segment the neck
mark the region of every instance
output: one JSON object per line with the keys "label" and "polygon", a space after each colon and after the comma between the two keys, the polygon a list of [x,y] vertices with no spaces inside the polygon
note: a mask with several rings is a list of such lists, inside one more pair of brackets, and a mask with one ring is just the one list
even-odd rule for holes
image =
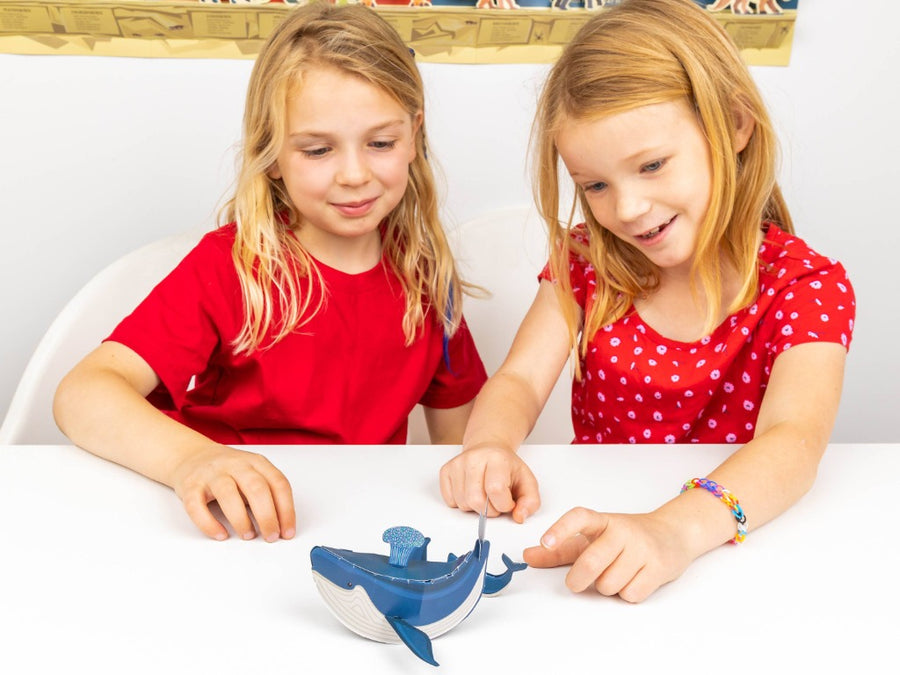
{"label": "neck", "polygon": [[370,270],[380,263],[382,255],[382,244],[380,232],[376,230],[363,236],[351,237],[343,237],[324,234],[312,228],[303,228],[295,231],[295,235],[309,254],[316,260],[327,266],[347,274],[358,274]]}
{"label": "neck", "polygon": [[[659,287],[646,297],[635,300],[634,305],[642,319],[658,333],[671,339],[684,342],[695,342],[710,333],[706,321],[709,300],[698,283],[692,288],[690,275],[685,270],[662,270]],[[741,285],[737,272],[729,265],[722,271],[721,284],[721,296],[714,314],[714,325],[718,326],[727,316],[727,309],[736,297]]]}

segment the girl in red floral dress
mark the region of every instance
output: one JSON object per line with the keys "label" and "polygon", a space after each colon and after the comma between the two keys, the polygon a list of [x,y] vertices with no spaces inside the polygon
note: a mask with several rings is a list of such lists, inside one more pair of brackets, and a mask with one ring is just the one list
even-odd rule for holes
{"label": "girl in red floral dress", "polygon": [[[577,507],[562,517],[524,557],[530,565],[541,567],[573,563],[566,585],[638,602],[681,573],[695,558],[729,540],[741,542],[748,532],[783,512],[810,488],[834,423],[856,308],[853,291],[841,264],[814,251],[797,235],[775,179],[776,142],[763,102],[732,41],[710,16],[690,0],[628,0],[591,18],[553,67],[541,97],[536,121],[537,197],[550,237],[551,260],[540,276],[539,291],[503,365],[480,392],[464,436],[463,451],[441,469],[441,491],[448,505],[462,509],[509,513],[520,523],[541,505],[535,476],[515,452],[533,426],[570,354],[575,357],[572,414],[576,443],[733,443],[735,452],[707,476],[688,480],[679,496],[646,514],[610,514]],[[560,161],[574,184],[575,204],[561,205]],[[580,225],[570,214],[584,214]]]}

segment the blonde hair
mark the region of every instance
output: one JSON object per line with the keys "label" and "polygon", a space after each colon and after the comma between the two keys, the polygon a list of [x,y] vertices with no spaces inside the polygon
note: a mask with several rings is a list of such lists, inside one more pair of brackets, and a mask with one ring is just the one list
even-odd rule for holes
{"label": "blonde hair", "polygon": [[[395,30],[373,11],[363,6],[336,6],[325,3],[315,3],[292,10],[268,38],[255,63],[249,83],[244,114],[241,159],[234,195],[222,209],[220,221],[237,223],[237,234],[232,253],[242,289],[244,325],[234,342],[235,353],[247,353],[272,345],[308,322],[325,305],[326,297],[318,267],[291,231],[299,227],[298,216],[281,179],[270,178],[268,172],[275,163],[285,137],[286,106],[308,68],[333,67],[359,78],[391,95],[412,118],[424,110],[424,89],[414,58]],[[409,345],[423,326],[427,310],[432,306],[447,335],[453,335],[461,320],[461,292],[468,286],[460,280],[438,214],[437,190],[425,150],[425,124],[423,119],[415,138],[416,155],[409,169],[409,182],[400,203],[387,218],[383,235],[384,255],[403,286],[406,304],[402,330]],[[303,291],[302,278],[309,278],[308,290]]]}
{"label": "blonde hair", "polygon": [[[699,233],[692,274],[707,299],[706,332],[715,328],[722,299],[722,263],[732,264],[744,282],[728,310],[729,314],[754,301],[758,282],[758,233],[762,220],[772,220],[791,233],[794,228],[776,180],[777,142],[764,103],[733,42],[719,24],[691,0],[626,0],[621,4],[601,11],[582,27],[552,69],[540,97],[533,136],[536,165],[535,195],[550,236],[551,268],[562,301],[573,349],[583,354],[597,330],[625,316],[637,297],[658,287],[658,270],[644,255],[603,228],[592,215],[582,188],[577,185],[567,223],[560,223],[560,160],[554,139],[566,121],[587,121],[648,105],[683,100],[690,104],[709,143],[712,179],[710,204]],[[596,298],[587,311],[579,334],[580,319],[568,275],[570,255],[581,255],[593,265],[597,276]],[[740,111],[756,123],[751,138],[741,153],[735,153],[736,111]],[[580,207],[589,233],[587,244],[575,240],[571,233],[576,206]]]}

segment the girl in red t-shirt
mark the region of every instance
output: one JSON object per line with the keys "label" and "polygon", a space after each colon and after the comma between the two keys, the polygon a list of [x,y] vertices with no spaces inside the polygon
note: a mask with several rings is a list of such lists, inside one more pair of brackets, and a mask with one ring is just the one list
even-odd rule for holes
{"label": "girl in red t-shirt", "polygon": [[[540,99],[536,124],[538,202],[549,229],[551,257],[535,299],[505,361],[478,396],[464,438],[463,452],[441,468],[441,491],[448,506],[481,511],[487,499],[491,514],[509,512],[520,523],[541,505],[535,476],[515,452],[536,420],[570,354],[575,357],[572,414],[576,443],[733,443],[736,451],[709,475],[686,482],[680,495],[650,513],[629,515],[574,509],[556,522],[524,556],[529,564],[540,567],[573,563],[567,586],[640,601],[678,575],[697,557],[728,540],[740,542],[747,532],[783,512],[810,488],[835,420],[856,307],[852,288],[841,265],[814,252],[796,235],[775,178],[775,139],[763,102],[733,43],[713,19],[690,0],[627,0],[593,17],[575,37],[552,70]],[[573,180],[576,204],[560,207],[559,161]],[[585,223],[560,222],[560,213],[574,213],[578,206]]]}
{"label": "girl in red t-shirt", "polygon": [[53,408],[60,427],[77,445],[173,487],[195,524],[210,537],[225,539],[229,533],[207,507],[215,500],[237,535],[247,540],[259,534],[269,541],[294,536],[295,518],[291,487],[284,475],[262,456],[234,449],[231,444],[405,443],[409,412],[421,403],[433,443],[459,443],[474,397],[487,377],[461,313],[463,288],[438,216],[435,184],[425,149],[423,85],[413,55],[393,28],[369,8],[318,3],[291,11],[264,44],[250,78],[244,119],[242,163],[233,196],[223,211],[224,226],[208,234],[121,324],[61,382]]}

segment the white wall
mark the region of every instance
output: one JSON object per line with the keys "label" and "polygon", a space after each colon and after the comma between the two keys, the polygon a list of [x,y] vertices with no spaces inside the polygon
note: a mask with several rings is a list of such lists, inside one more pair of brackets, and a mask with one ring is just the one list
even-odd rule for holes
{"label": "white wall", "polygon": [[[67,299],[101,267],[135,247],[169,233],[213,223],[215,211],[233,176],[233,147],[239,136],[243,96],[251,65],[243,61],[0,56],[0,233],[3,259],[0,274],[0,416],[5,410],[33,347]],[[835,440],[898,441],[900,429],[893,421],[900,409],[900,362],[893,347],[900,324],[895,267],[899,241],[896,200],[900,182],[897,112],[900,102],[896,69],[900,54],[894,26],[900,19],[900,2],[881,0],[850,4],[831,0],[801,2],[790,68],[754,68],[754,73],[771,107],[784,147],[782,182],[800,233],[816,248],[842,260],[850,273],[858,295],[858,318]],[[528,65],[466,66],[422,64],[428,93],[430,148],[442,167],[448,185],[446,207],[450,228],[490,209],[530,203],[530,181],[526,165],[526,148],[535,95],[547,66]]]}

